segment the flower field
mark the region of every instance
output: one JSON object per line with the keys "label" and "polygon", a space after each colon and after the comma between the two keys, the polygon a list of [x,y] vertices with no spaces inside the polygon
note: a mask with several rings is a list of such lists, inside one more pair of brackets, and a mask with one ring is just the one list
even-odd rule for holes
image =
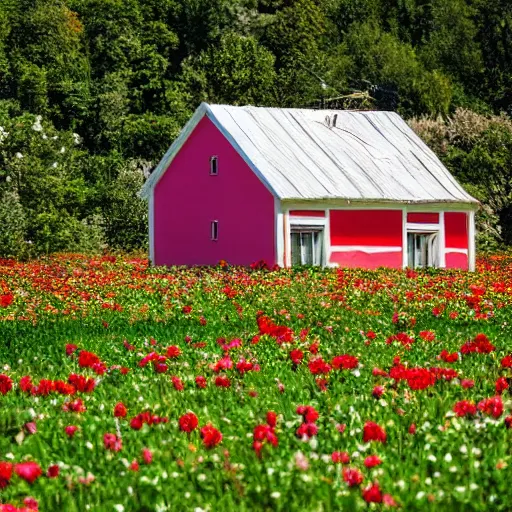
{"label": "flower field", "polygon": [[313,269],[269,270],[258,268],[165,269],[148,267],[146,260],[68,255],[28,263],[0,262],[0,511],[166,511],[282,510],[291,511],[372,510],[510,510],[512,501],[512,259],[497,257],[479,260],[477,272]]}

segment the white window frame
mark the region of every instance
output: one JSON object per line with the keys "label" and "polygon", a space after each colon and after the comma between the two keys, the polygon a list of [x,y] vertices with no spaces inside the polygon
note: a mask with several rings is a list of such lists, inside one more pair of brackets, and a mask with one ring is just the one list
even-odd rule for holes
{"label": "white window frame", "polygon": [[[307,233],[320,232],[322,237],[321,241],[322,245],[321,252],[321,261],[313,264],[324,267],[329,260],[328,249],[328,234],[327,229],[328,221],[326,217],[312,217],[290,216],[288,215],[289,224],[288,231],[288,252],[287,261],[289,262],[289,266],[292,266],[291,236],[292,232]],[[315,254],[314,235],[312,235],[313,255]],[[301,252],[301,264],[304,264],[304,256]]]}
{"label": "white window frame", "polygon": [[217,176],[218,174],[218,156],[214,155],[210,157],[210,175],[213,176]]}

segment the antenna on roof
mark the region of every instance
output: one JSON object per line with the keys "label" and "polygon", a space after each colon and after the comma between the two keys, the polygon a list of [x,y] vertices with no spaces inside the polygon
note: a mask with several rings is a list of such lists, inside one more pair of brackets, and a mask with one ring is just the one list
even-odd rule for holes
{"label": "antenna on roof", "polygon": [[333,116],[333,120],[332,125],[334,127],[336,127],[336,125],[338,114],[334,114]]}
{"label": "antenna on roof", "polygon": [[331,119],[329,115],[326,115],[325,120],[325,122],[326,126],[330,128],[331,124]]}

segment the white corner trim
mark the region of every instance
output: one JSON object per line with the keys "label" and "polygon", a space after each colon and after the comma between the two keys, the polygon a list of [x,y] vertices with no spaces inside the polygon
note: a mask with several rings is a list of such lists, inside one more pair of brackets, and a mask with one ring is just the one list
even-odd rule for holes
{"label": "white corner trim", "polygon": [[355,251],[364,252],[370,254],[385,253],[389,253],[400,252],[404,249],[400,246],[362,246],[354,245],[352,246],[331,246],[331,252],[351,252]]}
{"label": "white corner trim", "polygon": [[445,223],[445,213],[443,210],[439,215],[439,268],[446,268],[446,246]]}
{"label": "white corner trim", "polygon": [[150,261],[154,266],[155,262],[155,249],[154,251],[155,246],[154,213],[154,190],[152,189],[149,196],[148,209],[149,238],[149,257]]}
{"label": "white corner trim", "polygon": [[331,261],[331,256],[332,250],[331,246],[330,223],[330,210],[326,208],[325,213],[325,217],[324,240],[324,263],[326,267],[332,265]]}
{"label": "white corner trim", "polygon": [[475,211],[470,211],[468,218],[468,258],[469,270],[474,272],[476,268],[476,256],[475,233]]}
{"label": "white corner trim", "polygon": [[402,267],[405,269],[408,265],[408,251],[407,228],[407,221],[408,209],[404,207],[402,210],[402,248]]}
{"label": "white corner trim", "polygon": [[275,197],[274,202],[275,228],[275,261],[280,267],[284,267],[284,253],[285,249],[284,232],[284,217],[283,213],[281,209],[281,204],[279,199]]}

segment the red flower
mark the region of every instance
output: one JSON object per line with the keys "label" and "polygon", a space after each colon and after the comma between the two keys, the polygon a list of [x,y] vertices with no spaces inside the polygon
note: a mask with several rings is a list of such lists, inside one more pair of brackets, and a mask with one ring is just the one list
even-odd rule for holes
{"label": "red flower", "polygon": [[416,426],[413,422],[413,424],[411,424],[408,430],[409,434],[413,435],[416,434],[416,430],[417,430]]}
{"label": "red flower", "polygon": [[142,456],[144,463],[148,465],[149,464],[152,462],[152,457],[153,459],[152,453],[148,448],[144,448],[142,451]]}
{"label": "red flower", "polygon": [[503,404],[502,400],[500,396],[493,396],[495,397],[488,398],[483,400],[478,403],[478,409],[485,414],[492,416],[496,419],[500,417],[503,413]]}
{"label": "red flower", "polygon": [[461,382],[461,386],[466,389],[474,387],[474,381],[469,379],[463,379]]}
{"label": "red flower", "polygon": [[359,486],[362,482],[364,478],[362,474],[358,469],[352,468],[344,468],[342,473],[344,481],[348,484],[349,487]]}
{"label": "red flower", "polygon": [[481,353],[486,354],[495,351],[495,346],[491,344],[488,338],[483,334],[478,334],[473,341],[469,341],[462,345],[460,350],[463,355],[471,353]]}
{"label": "red flower", "polygon": [[101,363],[101,362],[98,356],[94,353],[83,350],[82,350],[79,355],[78,363],[80,367],[92,367],[94,364]]}
{"label": "red flower", "polygon": [[386,434],[383,428],[377,424],[373,422],[366,422],[363,429],[363,442],[367,443],[371,441],[376,441],[384,443],[386,442]]}
{"label": "red flower", "polygon": [[371,468],[379,465],[383,462],[382,461],[377,455],[371,455],[373,456],[369,456],[364,460],[364,464],[367,468]]}
{"label": "red flower", "polygon": [[349,355],[345,354],[334,357],[331,363],[333,368],[338,369],[336,370],[343,369],[353,369],[357,367],[358,363],[358,359],[354,356]]}
{"label": "red flower", "polygon": [[23,500],[23,504],[27,507],[26,510],[22,509],[20,509],[21,511],[26,512],[37,512],[38,510],[38,503],[36,499],[32,497],[27,497]]}
{"label": "red flower", "polygon": [[37,427],[35,422],[29,422],[25,424],[24,427],[29,434],[35,434],[37,431]]}
{"label": "red flower", "polygon": [[198,418],[194,413],[190,412],[183,415],[179,418],[179,426],[181,431],[189,433],[196,429],[198,425]]}
{"label": "red flower", "polygon": [[382,386],[375,386],[372,392],[373,397],[377,399],[380,399],[383,394],[384,394],[385,390],[386,389]]}
{"label": "red flower", "polygon": [[476,406],[471,402],[464,400],[458,402],[454,405],[453,410],[457,416],[461,417],[468,416],[473,416],[476,414],[477,410]]}
{"label": "red flower", "polygon": [[[507,416],[504,421],[505,425],[507,429],[512,429],[512,416]],[[1,485],[0,483],[0,487],[1,489]]]}
{"label": "red flower", "polygon": [[12,388],[12,379],[8,376],[4,374],[0,374],[0,392],[2,395],[6,395]]}
{"label": "red flower", "polygon": [[67,412],[71,412],[82,413],[86,411],[86,408],[81,399],[78,399],[72,402],[68,402],[64,403],[62,409]]}
{"label": "red flower", "polygon": [[78,348],[78,346],[74,344],[66,344],[65,349],[67,357],[68,356],[72,355]]}
{"label": "red flower", "polygon": [[364,500],[368,503],[380,503],[384,500],[379,486],[376,482],[370,485],[370,486],[363,490],[362,495]]}
{"label": "red flower", "polygon": [[497,395],[501,395],[506,389],[510,388],[506,378],[502,377],[501,377],[497,379],[495,387]]}
{"label": "red flower", "polygon": [[9,462],[6,462],[0,461],[0,490],[4,488],[8,485],[10,480],[12,476],[13,468],[13,464]]}
{"label": "red flower", "polygon": [[217,376],[215,380],[215,385],[218,387],[222,387],[227,388],[231,386],[231,384],[230,379],[226,376]]}
{"label": "red flower", "polygon": [[277,422],[277,415],[275,412],[271,411],[268,411],[266,417],[267,424],[271,427],[275,427]]}
{"label": "red flower", "polygon": [[30,376],[25,376],[20,379],[19,385],[20,389],[24,392],[29,393],[32,391],[33,385]]}
{"label": "red flower", "polygon": [[35,462],[24,462],[22,463],[15,464],[14,469],[15,473],[21,478],[31,484],[38,478],[42,475],[42,471],[39,465]]}
{"label": "red flower", "polygon": [[184,389],[184,385],[180,378],[176,376],[172,376],[171,379],[172,383],[174,387],[177,391],[183,391]]}
{"label": "red flower", "polygon": [[308,364],[309,369],[311,373],[315,375],[320,374],[327,374],[331,370],[331,366],[322,359],[322,357],[316,357],[318,358],[311,359]]}
{"label": "red flower", "polygon": [[167,348],[166,354],[168,358],[176,358],[180,356],[181,355],[181,351],[179,348],[179,347],[173,345]]}
{"label": "red flower", "polygon": [[52,465],[48,467],[47,473],[47,477],[50,478],[55,478],[59,475],[60,471],[60,469],[58,465]]}
{"label": "red flower", "polygon": [[309,423],[314,423],[319,418],[319,414],[314,408],[310,406],[306,406],[302,405],[303,406],[298,406],[297,411],[296,409],[297,414],[302,415],[304,419],[304,422]]}
{"label": "red flower", "polygon": [[72,438],[79,429],[79,427],[72,425],[68,425],[70,426],[66,426],[64,430],[65,430],[66,435],[70,438]]}
{"label": "red flower", "polygon": [[348,453],[346,452],[333,452],[331,456],[332,462],[335,463],[348,464],[350,461],[350,457]]}
{"label": "red flower", "polygon": [[301,438],[305,437],[309,439],[310,438],[317,435],[318,431],[318,428],[316,424],[312,423],[303,423],[297,428],[296,432],[296,436],[300,438]]}
{"label": "red flower", "polygon": [[127,416],[127,411],[128,413],[126,406],[121,402],[119,402],[115,405],[114,410],[114,416],[117,417],[121,417],[123,418]]}
{"label": "red flower", "polygon": [[133,460],[129,467],[130,470],[136,472],[140,471],[139,470],[139,464],[137,460]]}
{"label": "red flower", "polygon": [[214,427],[210,423],[201,428],[200,432],[203,443],[207,448],[212,448],[219,444],[222,440],[222,433]]}
{"label": "red flower", "polygon": [[[71,374],[68,379],[68,383],[72,385],[77,391],[87,393],[91,393],[94,389],[96,384],[94,378],[87,378],[82,375]],[[65,388],[62,388],[61,391],[65,391]],[[56,387],[58,382],[56,381]]]}
{"label": "red flower", "polygon": [[384,370],[377,368],[373,368],[372,373],[373,376],[382,376],[386,377],[389,375]]}
{"label": "red flower", "polygon": [[14,297],[12,293],[8,293],[6,294],[0,294],[0,307],[4,307],[5,308],[12,304],[14,300]]}
{"label": "red flower", "polygon": [[337,423],[336,428],[342,435],[345,432],[346,428],[346,424],[338,424]]}
{"label": "red flower", "polygon": [[449,363],[457,362],[459,357],[457,352],[452,353],[448,353],[448,351],[443,349],[438,357],[437,358]]}
{"label": "red flower", "polygon": [[291,360],[294,365],[299,365],[302,361],[304,355],[303,351],[302,351],[298,349],[295,349],[291,351],[289,355]]}
{"label": "red flower", "polygon": [[428,341],[434,341],[435,339],[435,333],[434,333],[431,331],[420,331],[419,335],[423,340]]}
{"label": "red flower", "polygon": [[506,355],[501,361],[501,366],[504,368],[512,368],[512,355]]}
{"label": "red flower", "polygon": [[114,434],[109,433],[105,433],[103,439],[105,449],[116,452],[120,451],[122,448],[122,440],[119,438]]}
{"label": "red flower", "polygon": [[196,386],[201,389],[208,387],[207,386],[207,381],[205,377],[203,376],[198,376],[195,378]]}
{"label": "red flower", "polygon": [[187,305],[188,306],[183,306],[182,311],[185,314],[187,314],[191,313],[192,309],[192,307]]}

